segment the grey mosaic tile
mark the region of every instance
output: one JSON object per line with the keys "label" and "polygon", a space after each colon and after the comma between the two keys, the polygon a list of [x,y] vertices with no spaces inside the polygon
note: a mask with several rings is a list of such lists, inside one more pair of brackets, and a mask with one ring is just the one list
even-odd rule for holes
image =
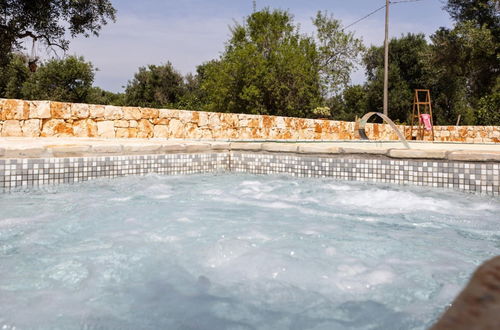
{"label": "grey mosaic tile", "polygon": [[150,173],[156,173],[168,175],[203,173],[219,171],[229,171],[239,173],[264,174],[286,174],[301,177],[329,177],[347,180],[416,185],[455,189],[497,196],[500,196],[500,164],[484,164],[460,162],[348,158],[328,157],[313,157],[306,155],[268,154],[233,152],[232,153],[178,154],[92,157],[82,158],[14,159],[0,160],[0,189],[5,190],[50,184],[81,182],[101,177],[116,177],[128,175],[144,175]]}

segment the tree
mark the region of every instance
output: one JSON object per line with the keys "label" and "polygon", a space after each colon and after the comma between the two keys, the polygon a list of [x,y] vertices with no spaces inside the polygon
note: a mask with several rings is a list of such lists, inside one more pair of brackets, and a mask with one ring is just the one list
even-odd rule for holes
{"label": "tree", "polygon": [[122,93],[115,93],[104,90],[99,87],[92,87],[89,91],[85,103],[93,104],[112,105],[121,106],[125,104],[125,95]]}
{"label": "tree", "polygon": [[28,37],[44,43],[48,46],[54,46],[64,50],[68,49],[67,31],[71,37],[78,35],[90,36],[98,34],[102,27],[110,20],[114,21],[116,12],[109,0],[46,0],[42,1],[28,0],[0,0],[0,66],[5,65],[8,61],[9,54],[14,50],[21,48],[21,40]]}
{"label": "tree", "polygon": [[204,76],[201,82],[201,88],[206,93],[208,102],[206,109],[212,111],[293,116],[305,116],[321,104],[320,74],[320,66],[318,52],[313,39],[300,34],[293,21],[292,17],[287,11],[273,10],[267,8],[249,15],[243,24],[237,24],[231,28],[231,37],[224,52],[219,60],[208,62],[203,66]]}
{"label": "tree", "polygon": [[0,67],[0,97],[7,98],[18,98],[18,99],[23,97],[22,91],[22,87],[25,82],[29,77],[30,73],[26,65],[26,58],[20,55],[13,54],[10,56],[10,60],[6,66]]}
{"label": "tree", "polygon": [[179,109],[194,110],[199,110],[203,109],[207,102],[206,99],[206,94],[201,88],[201,82],[203,75],[201,72],[203,69],[202,65],[197,68],[197,73],[198,74],[194,75],[190,73],[184,77],[184,92],[177,103],[175,107]]}
{"label": "tree", "polygon": [[[411,114],[413,98],[413,90],[419,88],[431,88],[430,82],[431,72],[427,62],[429,50],[429,46],[423,34],[408,34],[404,36],[390,40],[389,53],[389,115],[391,119],[401,122],[409,122]],[[364,57],[364,62],[366,67],[367,81],[366,91],[367,95],[367,108],[371,111],[377,111],[381,112],[383,104],[383,70],[384,66],[383,55],[383,47],[378,47],[372,46],[368,51]]]}
{"label": "tree", "polygon": [[365,50],[361,40],[354,37],[354,33],[343,31],[341,22],[328,15],[327,11],[323,14],[320,10],[313,22],[317,29],[317,42],[319,54],[322,83],[325,95],[335,94],[347,87],[350,81],[350,75],[355,66],[360,63],[360,56]]}
{"label": "tree", "polygon": [[125,93],[125,101],[127,105],[150,107],[155,107],[172,106],[178,103],[185,93],[184,90],[184,84],[182,75],[174,69],[171,63],[167,61],[167,64],[159,66],[153,65],[146,67],[141,67],[132,80],[127,85]]}
{"label": "tree", "polygon": [[440,99],[436,99],[437,104],[443,109],[444,119],[448,123],[456,121],[458,115],[466,119],[463,123],[470,124],[475,124],[474,110],[478,108],[478,103],[480,99],[492,93],[500,71],[500,63],[496,59],[498,46],[490,30],[485,27],[477,27],[470,20],[462,23],[458,23],[452,30],[441,28],[431,37],[432,43],[431,65],[434,69],[434,77],[436,90],[440,95]]}
{"label": "tree", "polygon": [[76,57],[72,56],[62,60],[53,59],[44,64],[34,73],[29,78],[24,84],[22,90],[23,95],[25,99],[50,100],[68,102],[86,102],[93,83],[95,69],[90,62],[85,62],[83,57]]}
{"label": "tree", "polygon": [[490,30],[495,37],[499,42],[500,34],[500,4],[498,0],[448,0],[445,8],[454,20],[459,23],[469,21],[475,23],[476,27],[485,27]]}

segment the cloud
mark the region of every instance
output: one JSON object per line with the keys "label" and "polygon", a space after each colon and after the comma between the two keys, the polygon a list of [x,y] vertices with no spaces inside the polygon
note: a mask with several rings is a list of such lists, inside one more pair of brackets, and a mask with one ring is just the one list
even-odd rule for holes
{"label": "cloud", "polygon": [[96,78],[96,85],[112,91],[118,91],[130,79],[140,66],[165,63],[169,61],[180,71],[184,74],[195,70],[195,66],[217,57],[224,48],[224,43],[228,36],[228,19],[215,18],[202,20],[198,19],[145,19],[131,15],[123,16],[113,25],[107,26],[99,38],[91,38],[87,39],[79,38],[72,41],[69,54],[85,55],[85,58],[95,64],[99,69]]}
{"label": "cloud", "polygon": [[[157,13],[147,14],[143,12],[125,11],[119,15],[117,22],[104,28],[99,38],[77,38],[72,41],[68,54],[82,55],[99,68],[96,77],[95,84],[105,89],[113,91],[121,91],[123,86],[131,79],[140,66],[170,62],[182,73],[194,72],[197,65],[218,57],[223,50],[230,33],[228,27],[234,24],[234,16],[239,22],[246,13],[240,14],[240,9],[221,9],[217,15],[214,9],[210,9],[210,14],[204,16],[204,8],[199,8],[191,14],[184,15],[161,15]],[[427,17],[411,17],[411,8],[400,7],[393,11],[390,25],[391,37],[396,37],[409,32],[423,32],[429,35],[441,25],[449,25],[449,21],[437,6],[433,10],[434,14]],[[351,28],[362,39],[366,45],[382,45],[384,37],[384,13],[381,11]],[[315,29],[310,19],[316,15],[316,10],[308,9],[294,10],[292,7],[291,11],[295,16],[296,22],[300,24],[302,33],[312,34]],[[335,17],[341,19],[345,26],[360,17],[344,11],[335,11]],[[354,83],[361,83],[365,80],[363,70],[359,70],[352,75]]]}

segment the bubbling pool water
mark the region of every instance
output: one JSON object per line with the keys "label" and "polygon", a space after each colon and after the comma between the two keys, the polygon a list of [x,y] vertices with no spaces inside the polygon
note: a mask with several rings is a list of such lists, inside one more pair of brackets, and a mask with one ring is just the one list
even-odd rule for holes
{"label": "bubbling pool water", "polygon": [[227,175],[201,175],[174,177],[151,175],[36,189],[0,195],[0,329],[365,329],[423,329],[430,326],[466,283],[473,270],[483,261],[500,252],[499,214],[500,202],[496,199],[437,190],[341,182],[325,179],[301,179],[273,176]]}

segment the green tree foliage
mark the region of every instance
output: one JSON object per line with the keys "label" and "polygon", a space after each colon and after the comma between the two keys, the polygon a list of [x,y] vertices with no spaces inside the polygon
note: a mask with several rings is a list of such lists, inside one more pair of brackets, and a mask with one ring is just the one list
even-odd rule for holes
{"label": "green tree foliage", "polygon": [[494,88],[493,89],[492,93],[481,98],[478,103],[476,123],[479,125],[500,125],[500,77],[498,77]]}
{"label": "green tree foliage", "polygon": [[350,79],[350,75],[355,66],[360,63],[360,56],[365,50],[361,40],[356,38],[352,32],[344,32],[341,22],[328,15],[327,11],[323,14],[320,10],[313,22],[317,29],[317,43],[319,54],[320,66],[320,70],[324,95],[336,94],[349,85]]}
{"label": "green tree foliage", "polygon": [[[426,61],[429,50],[429,46],[423,34],[406,34],[408,35],[390,40],[389,49],[389,114],[391,119],[401,122],[408,122],[411,115],[414,89],[421,88],[429,88],[430,71]],[[383,47],[378,47],[372,46],[367,52],[364,58],[367,76],[366,97],[366,101],[367,111],[375,111],[382,112],[383,104],[383,72],[384,68],[383,51]]]}
{"label": "green tree foliage", "polygon": [[14,54],[10,55],[10,60],[6,66],[0,66],[0,97],[7,98],[15,98],[19,99],[23,97],[22,91],[22,87],[24,83],[28,78],[30,74],[26,64],[26,58],[20,55]]}
{"label": "green tree foliage", "polygon": [[224,52],[219,60],[206,63],[203,68],[204,76],[201,82],[201,88],[206,94],[208,102],[206,109],[212,111],[281,115],[288,116],[305,116],[321,104],[321,97],[318,52],[312,38],[301,35],[294,24],[292,16],[287,11],[265,9],[249,15],[243,24],[237,24],[231,30],[231,37]]}
{"label": "green tree foliage", "polygon": [[89,91],[87,97],[86,103],[92,104],[113,105],[120,106],[125,105],[125,95],[122,93],[115,93],[104,90],[98,87],[92,87]]}
{"label": "green tree foliage", "polygon": [[40,40],[48,46],[55,46],[65,50],[68,46],[67,33],[73,37],[79,35],[88,36],[92,34],[97,35],[102,27],[110,20],[115,20],[115,10],[109,0],[9,0],[0,0],[0,65],[5,65],[11,52],[21,47],[20,40],[29,36],[35,40]]}
{"label": "green tree foliage", "polygon": [[76,57],[72,56],[61,60],[53,59],[44,64],[34,73],[29,78],[23,85],[22,90],[23,97],[27,99],[38,100],[50,100],[68,102],[86,102],[93,83],[95,69],[90,62],[85,62],[83,57]]}
{"label": "green tree foliage", "polygon": [[203,74],[201,71],[203,70],[203,66],[199,66],[197,69],[197,73],[198,74],[194,75],[190,73],[184,77],[184,90],[183,94],[175,106],[179,109],[194,110],[199,110],[203,109],[206,103],[206,94],[200,87]]}
{"label": "green tree foliage", "polygon": [[128,105],[148,107],[155,107],[172,106],[178,103],[185,93],[183,79],[182,75],[175,70],[169,61],[167,64],[159,66],[153,65],[146,67],[141,67],[132,80],[127,85],[125,93],[125,103]]}
{"label": "green tree foliage", "polygon": [[483,26],[492,31],[492,33],[499,42],[500,35],[500,4],[498,0],[448,0],[445,8],[453,19],[457,22],[463,22],[470,21],[475,23],[477,27],[483,27]]}

